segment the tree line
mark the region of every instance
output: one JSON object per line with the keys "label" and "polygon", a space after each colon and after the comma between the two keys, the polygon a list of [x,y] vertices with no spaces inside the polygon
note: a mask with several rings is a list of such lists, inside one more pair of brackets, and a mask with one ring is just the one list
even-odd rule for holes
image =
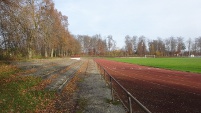
{"label": "tree line", "polygon": [[152,40],[149,39],[144,36],[136,37],[138,36],[132,36],[126,35],[125,38],[125,46],[122,48],[117,48],[116,46],[116,42],[113,38],[111,34],[103,38],[101,35],[87,36],[89,35],[76,35],[78,36],[74,36],[79,42],[81,47],[81,51],[82,55],[103,56],[136,56],[155,55],[160,57],[169,56],[167,57],[176,56],[191,56],[189,55],[201,56],[201,37],[200,37],[193,39],[189,38],[189,39],[185,41],[183,37],[169,37],[164,39],[160,38],[159,38]]}
{"label": "tree line", "polygon": [[78,41],[79,41],[81,49],[81,55],[94,56],[108,56],[112,55],[116,48],[116,42],[113,38],[112,35],[109,35],[105,38],[104,38],[99,34],[93,36],[83,35],[79,35],[75,36]]}
{"label": "tree line", "polygon": [[78,54],[80,51],[80,44],[77,39],[73,37],[68,30],[68,17],[64,15],[60,12],[54,7],[54,2],[51,0],[1,0],[0,3],[0,58],[11,57],[23,57],[30,58],[40,56],[45,57],[64,56],[68,56],[74,54]]}
{"label": "tree line", "polygon": [[201,37],[200,37],[193,39],[189,38],[189,39],[185,41],[183,37],[169,37],[164,39],[160,38],[152,40],[146,39],[146,37],[142,36],[139,37],[135,36],[132,37],[128,35],[125,38],[125,49],[126,55],[135,55],[142,56],[147,55],[166,56],[191,56],[189,55],[201,56]]}

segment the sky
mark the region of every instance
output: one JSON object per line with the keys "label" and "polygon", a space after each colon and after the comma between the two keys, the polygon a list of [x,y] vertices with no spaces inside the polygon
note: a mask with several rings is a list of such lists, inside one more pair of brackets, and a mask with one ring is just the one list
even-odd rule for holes
{"label": "sky", "polygon": [[142,35],[151,40],[161,37],[163,39],[173,36],[174,37],[194,38],[201,36],[201,0],[53,0],[55,4],[55,8],[59,11],[64,15],[68,16],[69,30],[72,34],[77,35],[87,35],[92,36],[100,33],[102,37],[105,38],[109,35],[112,35],[114,40],[116,41],[117,47],[122,48],[125,44],[125,35],[142,37]]}

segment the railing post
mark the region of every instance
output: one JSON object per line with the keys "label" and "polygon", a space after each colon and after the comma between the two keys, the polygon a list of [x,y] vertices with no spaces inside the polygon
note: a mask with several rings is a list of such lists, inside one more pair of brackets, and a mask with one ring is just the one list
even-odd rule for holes
{"label": "railing post", "polygon": [[114,93],[112,83],[112,77],[110,75],[110,85],[111,89],[112,101],[114,101]]}
{"label": "railing post", "polygon": [[106,81],[105,69],[104,70],[104,78]]}
{"label": "railing post", "polygon": [[128,93],[128,97],[129,107],[129,113],[132,113],[132,103],[130,95]]}

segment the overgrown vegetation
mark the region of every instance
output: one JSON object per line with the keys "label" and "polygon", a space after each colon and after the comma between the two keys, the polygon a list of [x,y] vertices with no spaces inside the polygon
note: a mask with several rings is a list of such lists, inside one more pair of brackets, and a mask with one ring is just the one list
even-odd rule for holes
{"label": "overgrown vegetation", "polygon": [[42,90],[35,89],[34,86],[36,86],[43,80],[40,78],[28,76],[24,76],[14,75],[18,72],[20,72],[20,70],[14,66],[2,63],[0,65],[0,108],[0,112],[4,113],[7,112],[33,112],[43,108],[44,107],[55,97],[55,92],[53,92]]}
{"label": "overgrown vegetation", "polygon": [[201,73],[201,58],[109,58],[110,60],[114,60],[116,61],[129,63],[141,65],[154,67],[161,68],[169,69],[174,70],[184,71],[188,72]]}

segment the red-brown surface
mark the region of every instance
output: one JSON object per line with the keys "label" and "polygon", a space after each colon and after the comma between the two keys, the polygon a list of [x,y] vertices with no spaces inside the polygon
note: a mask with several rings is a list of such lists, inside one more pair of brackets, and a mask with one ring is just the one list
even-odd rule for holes
{"label": "red-brown surface", "polygon": [[152,112],[155,113],[201,113],[201,74],[197,74],[185,72],[174,71],[156,68],[142,66],[131,64],[112,61],[101,59],[96,59],[95,61],[103,66],[114,78],[118,80],[120,84],[121,84],[135,97],[145,106]]}

